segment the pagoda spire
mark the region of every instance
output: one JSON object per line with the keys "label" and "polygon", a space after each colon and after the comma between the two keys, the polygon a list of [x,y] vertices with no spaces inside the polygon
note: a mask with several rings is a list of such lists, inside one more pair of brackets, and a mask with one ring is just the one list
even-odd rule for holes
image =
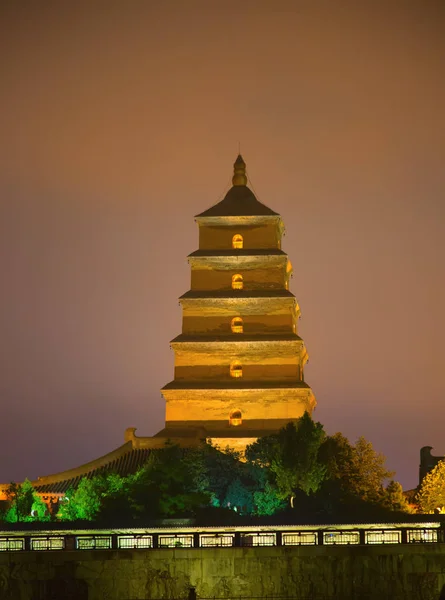
{"label": "pagoda spire", "polygon": [[234,174],[232,180],[233,186],[247,186],[246,165],[241,155],[241,154],[239,154],[234,164]]}

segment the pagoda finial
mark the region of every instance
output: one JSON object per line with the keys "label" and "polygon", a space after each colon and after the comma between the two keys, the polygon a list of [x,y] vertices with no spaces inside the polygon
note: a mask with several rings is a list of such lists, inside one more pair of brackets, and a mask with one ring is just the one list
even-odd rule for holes
{"label": "pagoda finial", "polygon": [[232,180],[233,186],[247,186],[246,165],[240,153],[234,164],[234,174]]}

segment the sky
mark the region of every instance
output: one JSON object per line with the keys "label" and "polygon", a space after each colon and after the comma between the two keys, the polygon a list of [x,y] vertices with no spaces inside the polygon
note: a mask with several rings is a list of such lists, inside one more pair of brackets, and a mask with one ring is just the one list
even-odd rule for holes
{"label": "sky", "polygon": [[159,389],[173,378],[173,355],[168,342],[182,330],[178,297],[189,289],[190,275],[186,257],[199,246],[194,216],[220,200],[228,189],[239,143],[257,199],[282,215],[287,231],[282,245],[295,267],[291,287],[303,311],[299,329],[311,356],[305,375],[319,402],[314,416],[330,434],[340,431],[353,441],[363,434],[386,459],[405,489],[417,485],[420,446],[431,445],[435,454],[444,455],[445,223],[445,3],[441,0],[309,0],[178,1],[7,2],[0,3],[0,481],[31,479],[80,465],[121,446],[126,427],[137,427],[138,435],[152,435],[163,427],[165,406]]}

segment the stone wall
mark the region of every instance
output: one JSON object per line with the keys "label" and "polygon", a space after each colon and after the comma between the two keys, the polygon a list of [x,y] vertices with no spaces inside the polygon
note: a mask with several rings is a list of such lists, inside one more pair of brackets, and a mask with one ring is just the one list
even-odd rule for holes
{"label": "stone wall", "polygon": [[441,544],[403,546],[374,546],[250,548],[189,549],[122,551],[81,551],[6,553],[0,554],[0,600],[112,600],[175,599],[187,598],[190,588],[195,586],[197,598],[219,598],[236,599],[254,597],[276,597],[347,600],[438,600],[445,581],[445,545]]}

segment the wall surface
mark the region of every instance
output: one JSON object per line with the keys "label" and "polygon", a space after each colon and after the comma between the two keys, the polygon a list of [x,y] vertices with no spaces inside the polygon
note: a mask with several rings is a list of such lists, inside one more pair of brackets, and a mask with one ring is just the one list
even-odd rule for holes
{"label": "wall surface", "polygon": [[2,553],[0,557],[0,600],[109,600],[176,599],[187,598],[191,586],[196,587],[197,598],[227,598],[276,597],[347,600],[438,600],[445,581],[445,544],[404,546],[371,546],[258,548],[184,549],[105,551],[83,551]]}

